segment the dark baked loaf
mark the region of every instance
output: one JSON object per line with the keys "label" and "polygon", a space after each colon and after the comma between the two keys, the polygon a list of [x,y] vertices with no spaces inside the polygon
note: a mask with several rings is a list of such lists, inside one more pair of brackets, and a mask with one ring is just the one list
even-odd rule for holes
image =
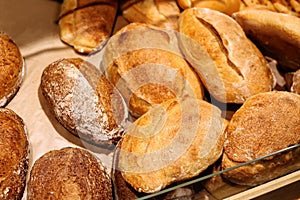
{"label": "dark baked loaf", "polygon": [[23,75],[24,65],[23,58],[18,47],[7,34],[0,33],[0,89],[0,107],[5,106],[13,97],[16,93],[20,87],[22,81]]}
{"label": "dark baked loaf", "polygon": [[28,200],[39,199],[51,199],[56,200],[67,199],[71,200],[78,199],[87,199],[92,200],[96,199],[101,200],[101,199],[106,200],[112,199],[112,188],[110,178],[106,171],[106,169],[102,164],[93,154],[86,150],[72,147],[66,147],[59,150],[53,150],[48,152],[39,158],[33,165],[28,183]]}
{"label": "dark baked loaf", "polygon": [[95,66],[79,58],[68,58],[59,60],[52,63],[44,69],[41,79],[41,89],[43,94],[55,116],[62,125],[74,134],[79,136],[80,138],[97,145],[108,145],[116,143],[122,136],[123,132],[123,126],[127,117],[127,111],[126,106],[122,98],[113,86]]}
{"label": "dark baked loaf", "polygon": [[25,187],[26,181],[26,176],[28,168],[29,152],[29,145],[26,132],[26,128],[23,121],[16,113],[9,109],[5,108],[0,108],[0,200],[18,200],[22,198]]}
{"label": "dark baked loaf", "polygon": [[[276,91],[258,94],[250,98],[235,112],[226,129],[226,138],[222,163],[222,169],[227,169],[242,163],[253,160],[296,144],[300,144],[300,95],[289,92],[274,92]],[[227,172],[223,176],[235,183],[243,185],[256,185],[267,181],[289,172],[300,168],[299,160],[300,156],[299,152],[300,148],[274,156],[253,163]]]}

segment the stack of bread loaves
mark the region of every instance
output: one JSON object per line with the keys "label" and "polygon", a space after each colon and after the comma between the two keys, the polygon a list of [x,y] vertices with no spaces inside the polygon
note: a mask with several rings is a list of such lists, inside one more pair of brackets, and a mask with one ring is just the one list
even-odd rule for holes
{"label": "stack of bread loaves", "polygon": [[[33,163],[28,182],[27,199],[130,199],[156,192],[199,176],[218,161],[220,169],[227,171],[221,175],[227,181],[240,185],[254,186],[299,169],[299,147],[279,153],[273,153],[300,144],[300,111],[299,80],[300,60],[298,54],[300,47],[300,20],[296,14],[299,10],[294,0],[285,5],[291,12],[281,13],[258,7],[249,1],[231,0],[226,1],[212,0],[120,0],[63,0],[58,22],[60,39],[74,48],[81,57],[61,58],[45,66],[41,75],[40,88],[42,96],[58,122],[69,132],[91,145],[109,150],[113,155],[111,169],[107,169],[92,151],[83,148],[67,147],[47,152]],[[25,126],[21,118],[8,108],[0,108],[0,199],[20,199],[25,187],[29,150]],[[23,70],[23,59],[18,49],[8,36],[0,33],[0,98],[1,106],[5,106],[17,91],[20,86]],[[129,23],[113,31],[118,13]],[[276,88],[278,82],[276,74],[288,79],[279,92]],[[91,57],[100,55],[100,66],[87,61],[89,52]],[[235,107],[231,116],[225,115],[229,107]],[[269,59],[276,64],[275,69],[270,67]],[[279,7],[273,0],[272,5]]]}

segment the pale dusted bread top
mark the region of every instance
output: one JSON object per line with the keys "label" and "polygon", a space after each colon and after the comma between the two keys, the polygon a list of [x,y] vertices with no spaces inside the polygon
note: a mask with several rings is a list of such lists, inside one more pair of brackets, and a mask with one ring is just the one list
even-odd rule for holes
{"label": "pale dusted bread top", "polygon": [[[120,91],[128,103],[131,113],[137,117],[145,113],[152,106],[173,98],[180,98],[186,95],[201,99],[203,98],[203,91],[202,84],[196,74],[180,53],[177,44],[177,40],[173,32],[169,32],[144,24],[132,23],[119,31],[108,43],[104,56],[104,60],[103,64],[108,78]],[[150,38],[154,40],[149,42]]]}
{"label": "pale dusted bread top", "polygon": [[62,125],[74,134],[87,141],[97,144],[112,144],[117,142],[122,137],[123,131],[123,126],[127,118],[127,109],[122,98],[118,92],[99,70],[93,65],[79,58],[69,58],[67,59],[61,59],[54,62],[47,66],[44,70],[41,79],[41,90],[49,105],[50,109],[54,112],[55,116]]}
{"label": "pale dusted bread top", "polygon": [[11,110],[6,108],[0,108],[0,173],[0,199],[8,200],[15,199],[21,199],[25,188],[26,180],[26,176],[28,168],[29,150],[29,145],[26,132],[26,128],[24,123],[22,119],[15,113]]}
{"label": "pale dusted bread top", "polygon": [[199,99],[186,98],[179,102],[175,100],[170,100],[153,107],[145,114],[136,120],[133,125],[125,135],[119,144],[120,148],[115,151],[119,154],[116,169],[121,171],[124,179],[137,191],[149,193],[156,192],[164,188],[171,183],[188,179],[196,176],[217,160],[222,153],[224,138],[223,132],[225,127],[224,121],[221,117],[221,113],[219,109],[211,104]]}
{"label": "pale dusted bread top", "polygon": [[220,12],[209,9],[201,8],[190,8],[182,12],[179,21],[179,31],[186,36],[181,36],[181,47],[187,59],[191,64],[212,96],[219,101],[229,103],[242,103],[251,96],[258,93],[271,91],[274,84],[273,76],[266,60],[261,53],[251,41],[246,36],[239,24],[230,17]]}
{"label": "pale dusted bread top", "polygon": [[105,168],[99,160],[91,153],[86,150],[72,147],[67,147],[57,150],[53,150],[46,153],[37,160],[35,162],[32,168],[28,184],[28,200],[39,199],[45,199],[62,200],[60,199],[71,200],[77,199],[84,200],[93,200],[97,199],[102,200],[107,200],[112,199],[112,188],[110,178],[107,173]]}
{"label": "pale dusted bread top", "polygon": [[300,96],[296,94],[288,92],[275,92],[262,93],[249,98],[233,116],[226,130],[227,136],[224,149],[227,156],[230,159],[237,162],[245,162],[285,148],[291,145],[298,144],[300,141]]}
{"label": "pale dusted bread top", "polygon": [[285,69],[289,71],[294,71],[300,68],[300,59],[299,55],[300,47],[300,18],[292,15],[279,13],[266,10],[259,10],[252,9],[248,10],[243,10],[233,14],[233,18],[238,22],[245,32],[258,46],[264,54],[277,60],[280,66]]}
{"label": "pale dusted bread top", "polygon": [[7,104],[13,97],[19,88],[21,84],[23,75],[23,69],[24,65],[22,56],[18,47],[7,34],[0,33],[0,88],[0,107],[1,107]]}

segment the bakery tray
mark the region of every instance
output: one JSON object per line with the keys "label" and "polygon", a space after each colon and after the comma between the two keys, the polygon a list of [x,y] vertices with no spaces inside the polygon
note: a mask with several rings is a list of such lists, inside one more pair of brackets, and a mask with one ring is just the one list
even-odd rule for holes
{"label": "bakery tray", "polygon": [[[52,0],[28,0],[24,1],[16,0],[0,1],[0,31],[7,33],[18,45],[25,60],[25,70],[24,79],[20,89],[7,107],[15,111],[19,116],[23,118],[27,128],[30,144],[30,154],[29,171],[35,160],[50,150],[63,148],[68,146],[83,147],[93,151],[102,162],[109,168],[111,167],[112,153],[108,151],[84,144],[80,139],[74,136],[64,129],[56,120],[53,116],[49,115],[50,112],[46,106],[40,92],[40,79],[43,69],[51,63],[61,58],[78,57],[86,58],[85,56],[75,53],[73,49],[60,41],[58,33],[57,18],[60,8],[60,2]],[[253,198],[300,180],[300,171],[294,172],[261,185],[249,188],[234,186],[226,186],[229,192],[225,197],[222,193],[222,198],[233,199],[248,199]],[[216,194],[221,191],[210,192],[204,188],[207,181],[215,177],[219,177],[225,171],[219,171],[212,173],[206,171],[197,177],[177,185],[173,185],[157,193],[143,196],[141,199],[157,199],[180,188],[192,188],[196,191],[192,196],[181,199],[216,199]],[[117,30],[124,25],[125,21],[121,18],[118,18],[115,28]],[[274,153],[269,156],[298,147],[298,145]],[[27,194],[25,189],[23,200],[26,199]],[[246,165],[257,160],[254,160],[240,165]]]}

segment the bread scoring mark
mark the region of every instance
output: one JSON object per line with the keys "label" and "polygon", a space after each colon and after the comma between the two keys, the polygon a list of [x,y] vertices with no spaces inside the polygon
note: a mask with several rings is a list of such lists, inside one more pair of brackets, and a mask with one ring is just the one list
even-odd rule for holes
{"label": "bread scoring mark", "polygon": [[219,32],[217,31],[215,27],[204,19],[203,18],[197,17],[197,19],[201,24],[207,28],[214,37],[218,43],[219,46],[221,50],[226,56],[228,66],[230,66],[241,78],[245,79],[244,75],[242,73],[238,67],[229,59],[229,53],[227,48],[225,47],[228,45],[228,41],[220,36]]}

